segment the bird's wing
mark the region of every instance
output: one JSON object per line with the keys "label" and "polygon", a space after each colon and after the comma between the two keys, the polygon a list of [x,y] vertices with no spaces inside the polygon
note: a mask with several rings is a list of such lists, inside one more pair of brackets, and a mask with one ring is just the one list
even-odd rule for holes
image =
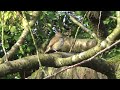
{"label": "bird's wing", "polygon": [[59,41],[59,38],[57,37],[53,37],[50,41],[48,45],[48,47],[52,47],[55,43]]}
{"label": "bird's wing", "polygon": [[50,51],[52,47],[58,40],[59,42],[59,38],[57,37],[53,37],[50,41],[45,52],[45,53],[49,51],[49,49]]}

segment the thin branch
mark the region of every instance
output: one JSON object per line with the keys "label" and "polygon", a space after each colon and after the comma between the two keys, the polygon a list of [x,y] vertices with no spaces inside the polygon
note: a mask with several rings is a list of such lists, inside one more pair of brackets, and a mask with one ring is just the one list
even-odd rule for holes
{"label": "thin branch", "polygon": [[[72,45],[69,52],[71,52],[75,44],[77,35],[80,28],[80,25],[77,29],[76,33],[74,39],[75,37],[75,40]],[[87,14],[87,11],[84,16],[82,21],[81,22],[82,24]]]}
{"label": "thin branch", "polygon": [[[46,76],[48,75],[46,74],[40,61],[38,49],[38,47],[37,47],[35,39],[30,26],[28,22],[24,13],[23,14],[23,19],[24,17],[28,25],[27,26],[31,34],[31,35],[33,42],[33,43],[35,47],[38,59],[39,67],[42,71],[43,71]],[[41,67],[42,68],[40,68],[40,67]]]}
{"label": "thin branch", "polygon": [[99,32],[100,23],[101,19],[101,12],[103,11],[100,11],[99,20],[98,24],[98,28],[97,32]]}
{"label": "thin branch", "polygon": [[92,36],[97,40],[99,40],[99,37],[98,39],[95,33],[91,32],[91,30],[90,30],[84,26],[84,25],[79,22],[73,17],[69,15],[71,20],[76,24],[79,26],[88,33]]}
{"label": "thin branch", "polygon": [[75,38],[74,42],[73,42],[69,52],[71,52],[75,44],[77,35],[80,28],[79,26],[77,29],[76,35],[75,33]]}
{"label": "thin branch", "polygon": [[59,71],[60,72],[55,73],[52,75],[48,76],[42,79],[48,79],[54,76],[55,76],[60,73],[66,70],[80,65],[84,63],[88,62],[92,60],[94,60],[95,57],[101,54],[107,50],[108,50],[114,46],[120,43],[120,40],[117,41],[110,46],[102,50],[90,58],[81,62],[70,66],[66,68]]}
{"label": "thin branch", "polygon": [[116,20],[117,18],[118,17],[111,16],[109,17]]}
{"label": "thin branch", "polygon": [[5,56],[5,61],[8,61],[7,54],[5,50],[4,43],[4,28],[5,24],[4,19],[4,11],[1,12],[3,12],[2,15],[2,23],[1,21],[2,25],[2,36],[1,34],[2,38],[1,37],[2,41],[2,46]]}

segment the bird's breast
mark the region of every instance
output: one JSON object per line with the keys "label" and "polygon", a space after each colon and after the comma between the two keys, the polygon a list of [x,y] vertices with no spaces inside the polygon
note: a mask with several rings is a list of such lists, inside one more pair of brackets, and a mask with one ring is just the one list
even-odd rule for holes
{"label": "bird's breast", "polygon": [[53,49],[58,50],[62,47],[64,43],[64,39],[62,38],[60,38],[52,47]]}

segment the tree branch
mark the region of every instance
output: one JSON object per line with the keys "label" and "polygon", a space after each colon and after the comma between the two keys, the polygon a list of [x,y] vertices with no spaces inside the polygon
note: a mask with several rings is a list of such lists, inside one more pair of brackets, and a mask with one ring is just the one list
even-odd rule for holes
{"label": "tree branch", "polygon": [[[10,61],[0,64],[0,77],[5,75],[21,71],[22,70],[28,70],[39,67],[38,59],[37,55],[31,55],[33,56],[28,56],[23,58],[12,61]],[[62,58],[62,53],[61,55],[57,54],[41,54],[39,55],[42,65],[47,66],[49,66],[51,63],[51,66],[55,66],[55,65],[54,61],[56,60],[56,58],[60,57],[58,58]]]}
{"label": "tree branch", "polygon": [[[109,78],[105,75],[90,68],[84,67],[76,67],[72,68],[63,72],[62,72],[55,76],[48,79],[107,79]],[[32,75],[25,79],[42,79],[46,76],[41,72],[41,69],[36,70],[33,74],[32,72]],[[59,71],[67,67],[65,66],[66,67],[57,68],[49,67],[45,67],[45,70],[48,76],[53,74],[54,73]]]}
{"label": "tree branch", "polygon": [[97,40],[99,40],[99,38],[97,38],[96,34],[92,32],[90,31],[92,30],[90,30],[83,25],[74,18],[75,17],[70,16],[70,19],[76,24],[88,33],[92,36]]}

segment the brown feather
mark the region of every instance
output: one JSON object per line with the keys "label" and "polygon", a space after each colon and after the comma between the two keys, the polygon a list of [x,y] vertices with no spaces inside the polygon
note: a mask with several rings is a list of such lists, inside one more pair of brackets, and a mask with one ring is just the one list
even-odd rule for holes
{"label": "brown feather", "polygon": [[[55,35],[50,41],[45,52],[45,53],[51,50],[54,50],[52,49],[56,46],[54,45],[57,45],[57,42],[59,42],[62,37],[62,34],[59,32],[58,31]],[[58,47],[62,45],[59,45],[57,46],[56,47],[60,48]],[[59,44],[60,43],[58,43],[58,44]]]}

